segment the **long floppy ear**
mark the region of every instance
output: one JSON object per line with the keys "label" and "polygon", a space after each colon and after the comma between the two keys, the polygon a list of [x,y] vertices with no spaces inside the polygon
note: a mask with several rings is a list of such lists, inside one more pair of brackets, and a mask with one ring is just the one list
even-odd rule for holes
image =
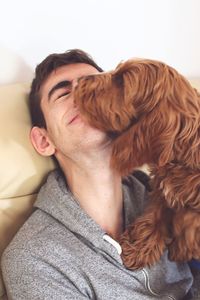
{"label": "long floppy ear", "polygon": [[132,117],[134,116],[135,112],[135,110],[133,104],[133,100],[135,96],[138,92],[138,79],[139,77],[135,69],[135,62],[130,60],[125,62],[118,65],[113,73],[113,77],[116,85],[117,85],[122,89],[123,87],[123,105],[127,105],[126,106],[130,105],[129,110],[132,110]]}
{"label": "long floppy ear", "polygon": [[55,152],[55,147],[49,138],[46,129],[35,126],[31,129],[30,136],[31,141],[34,147],[39,154],[43,156],[50,156],[54,154]]}
{"label": "long floppy ear", "polygon": [[118,65],[116,69],[113,73],[116,83],[118,78],[118,80],[123,87],[123,99],[125,107],[129,106],[129,111],[131,111],[133,118],[137,118],[141,113],[148,112],[147,110],[152,110],[152,106],[156,105],[157,101],[155,97],[151,99],[151,102],[148,101],[148,97],[152,94],[156,83],[159,70],[163,69],[165,67],[162,63],[144,59],[138,59],[136,60],[129,60],[125,62]]}

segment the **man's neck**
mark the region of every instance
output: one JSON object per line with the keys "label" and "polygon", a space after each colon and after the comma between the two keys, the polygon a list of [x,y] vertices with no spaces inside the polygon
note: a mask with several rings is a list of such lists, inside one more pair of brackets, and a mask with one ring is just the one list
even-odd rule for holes
{"label": "man's neck", "polygon": [[102,229],[115,239],[117,239],[122,232],[123,228],[123,206],[122,191],[121,176],[114,171],[110,169],[109,164],[104,163],[106,161],[91,163],[91,165],[87,163],[87,166],[81,165],[79,160],[79,164],[73,164],[73,167],[64,168],[64,173],[69,187],[72,193],[79,203],[80,205],[86,212],[96,223],[100,225]]}

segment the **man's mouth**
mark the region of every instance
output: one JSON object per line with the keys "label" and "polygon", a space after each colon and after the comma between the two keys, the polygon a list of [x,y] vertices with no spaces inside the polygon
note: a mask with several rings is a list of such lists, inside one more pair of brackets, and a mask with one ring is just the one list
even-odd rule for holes
{"label": "man's mouth", "polygon": [[73,117],[68,124],[72,124],[75,120],[79,118],[79,115],[77,115]]}

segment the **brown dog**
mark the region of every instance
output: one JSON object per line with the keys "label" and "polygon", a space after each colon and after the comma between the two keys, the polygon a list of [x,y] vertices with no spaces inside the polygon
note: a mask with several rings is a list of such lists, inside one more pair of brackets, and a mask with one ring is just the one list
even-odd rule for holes
{"label": "brown dog", "polygon": [[111,161],[111,165],[123,175],[127,175],[139,166],[146,164],[150,166],[152,190],[150,203],[146,210],[127,230],[123,235],[120,242],[123,250],[122,258],[126,266],[131,269],[149,266],[158,261],[164,251],[168,246],[170,259],[177,261],[188,261],[193,258],[200,259],[200,96],[187,80],[174,69],[161,62],[151,60],[141,59],[139,60],[129,60],[121,64],[113,71],[85,77],[80,79],[78,85],[74,91],[76,102],[82,114],[91,125],[105,131],[113,137],[113,149]]}

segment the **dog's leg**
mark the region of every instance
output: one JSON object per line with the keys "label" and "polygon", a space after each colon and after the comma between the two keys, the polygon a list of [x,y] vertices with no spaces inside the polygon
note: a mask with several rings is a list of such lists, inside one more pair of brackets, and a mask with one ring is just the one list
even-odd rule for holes
{"label": "dog's leg", "polygon": [[162,167],[157,168],[154,178],[154,189],[159,189],[163,194],[167,202],[167,206],[175,210],[179,210],[185,207],[191,208],[200,211],[200,169],[193,169],[179,163],[175,163],[171,162]]}
{"label": "dog's leg", "polygon": [[[169,229],[167,224],[169,224],[173,214],[170,209],[166,208],[164,199],[160,199],[156,204],[155,200],[153,203],[143,215],[137,219],[133,225],[128,228],[126,232],[122,236],[120,242],[122,249],[122,259],[127,268],[132,269],[136,269],[141,268],[152,265],[159,260],[165,249],[166,245],[169,241]],[[153,193],[151,197],[154,197]]]}
{"label": "dog's leg", "polygon": [[173,235],[174,239],[169,246],[169,258],[174,261],[186,262],[191,260],[192,258],[200,260],[200,213],[188,208],[187,209],[183,209],[176,213],[173,220]]}

